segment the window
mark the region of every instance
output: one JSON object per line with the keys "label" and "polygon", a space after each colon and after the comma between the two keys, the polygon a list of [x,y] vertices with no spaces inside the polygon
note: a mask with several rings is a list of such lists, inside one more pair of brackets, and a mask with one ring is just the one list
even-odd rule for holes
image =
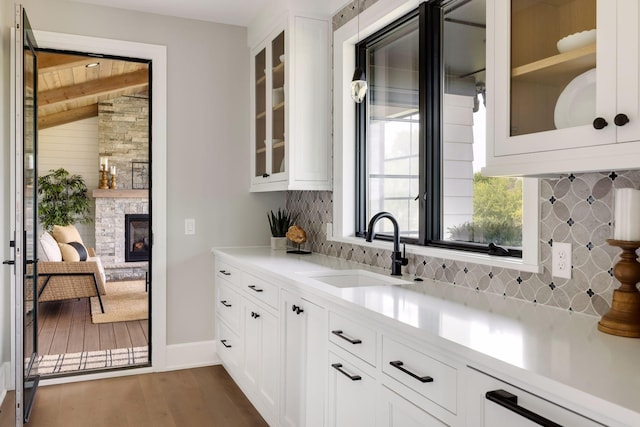
{"label": "window", "polygon": [[[399,223],[402,240],[406,243],[516,257],[522,257],[522,180],[515,178],[488,178],[481,175],[485,146],[485,0],[460,0],[451,2],[424,2],[418,8],[366,38],[355,47],[355,63],[365,69],[370,90],[363,103],[356,106],[356,151],[355,235],[364,236],[369,218],[379,211],[387,211],[393,214]],[[375,234],[382,239],[391,239],[391,222],[380,221]]]}

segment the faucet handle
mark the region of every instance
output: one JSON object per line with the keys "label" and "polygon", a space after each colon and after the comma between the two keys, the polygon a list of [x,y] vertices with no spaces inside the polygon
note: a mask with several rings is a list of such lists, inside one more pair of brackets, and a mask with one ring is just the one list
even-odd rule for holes
{"label": "faucet handle", "polygon": [[400,259],[400,263],[403,267],[404,266],[408,265],[408,258],[406,258],[406,243],[403,243],[403,248],[402,255]]}

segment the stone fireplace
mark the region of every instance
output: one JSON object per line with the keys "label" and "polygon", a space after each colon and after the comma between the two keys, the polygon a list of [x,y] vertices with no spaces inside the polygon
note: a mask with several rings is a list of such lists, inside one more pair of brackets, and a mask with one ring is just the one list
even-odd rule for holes
{"label": "stone fireplace", "polygon": [[125,262],[148,261],[149,259],[149,218],[148,214],[125,214]]}
{"label": "stone fireplace", "polygon": [[[95,200],[95,245],[96,255],[100,257],[108,280],[125,280],[135,278],[144,278],[148,263],[148,250],[146,258],[139,258],[128,261],[126,254],[128,250],[126,241],[127,227],[126,215],[131,215],[138,223],[145,214],[148,221],[149,195],[149,190],[93,190],[93,196]],[[138,229],[137,240],[144,239],[139,233]]]}

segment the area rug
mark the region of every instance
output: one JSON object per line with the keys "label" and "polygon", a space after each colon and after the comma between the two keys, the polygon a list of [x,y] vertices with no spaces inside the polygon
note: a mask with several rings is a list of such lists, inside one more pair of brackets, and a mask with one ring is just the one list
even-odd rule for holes
{"label": "area rug", "polygon": [[107,369],[127,366],[142,365],[149,363],[148,350],[148,346],[136,347],[62,354],[40,356],[36,359],[32,369],[32,373],[42,375],[49,375],[67,372],[90,370]]}
{"label": "area rug", "polygon": [[136,280],[134,281],[106,282],[105,287],[106,294],[101,296],[104,307],[104,313],[101,312],[99,301],[97,297],[91,297],[91,307],[92,323],[107,323],[148,319],[148,314],[149,294],[145,290],[145,280]]}

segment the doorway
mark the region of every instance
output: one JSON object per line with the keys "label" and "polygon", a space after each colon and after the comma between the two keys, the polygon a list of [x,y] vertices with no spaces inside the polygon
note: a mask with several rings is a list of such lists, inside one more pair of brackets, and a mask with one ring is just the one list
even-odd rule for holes
{"label": "doorway", "polygon": [[[148,249],[146,258],[128,259],[127,242],[127,215],[149,215],[152,209],[151,188],[151,138],[150,125],[151,103],[151,62],[147,60],[38,48],[38,127],[37,178],[40,182],[62,170],[85,183],[88,198],[87,221],[75,223],[84,245],[94,255],[86,259],[99,264],[104,282],[104,293],[101,298],[69,298],[38,301],[38,320],[37,325],[38,357],[35,368],[42,379],[105,370],[146,366],[150,365],[150,309],[152,252],[149,238],[152,225],[149,220],[139,234],[147,236],[137,243]],[[52,232],[46,210],[39,209],[38,235]],[[38,190],[41,201],[47,187],[43,183]]]}

